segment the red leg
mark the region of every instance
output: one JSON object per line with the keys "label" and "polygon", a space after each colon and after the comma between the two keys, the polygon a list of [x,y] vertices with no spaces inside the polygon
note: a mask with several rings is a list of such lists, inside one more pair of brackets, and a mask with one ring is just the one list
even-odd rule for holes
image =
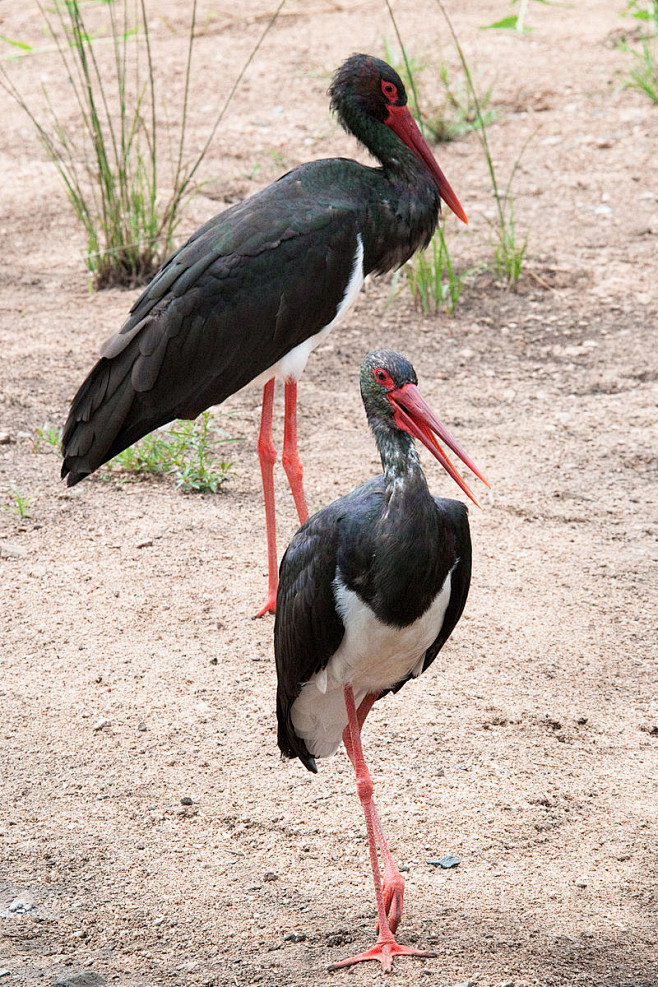
{"label": "red leg", "polygon": [[[375,813],[372,797],[373,785],[363,755],[361,744],[359,718],[355,708],[352,686],[347,684],[344,689],[345,704],[347,709],[352,758],[355,769],[357,789],[364,813],[368,837],[368,842],[376,896],[379,925],[379,933],[377,941],[370,950],[347,959],[330,965],[329,969],[333,970],[350,966],[360,961],[373,960],[381,962],[383,971],[390,972],[394,956],[405,955],[424,957],[436,956],[435,952],[419,950],[398,944],[389,925],[381,884],[381,878],[377,853]],[[372,701],[363,714],[364,720]]]}
{"label": "red leg", "polygon": [[300,523],[302,524],[309,518],[308,510],[302,482],[303,476],[303,468],[298,454],[297,443],[297,381],[288,379],[285,384],[284,441],[283,447],[282,462],[296,506]]}
{"label": "red leg", "polygon": [[[404,879],[391,855],[383,830],[376,807],[373,800],[373,819],[375,826],[375,833],[384,864],[382,891],[390,928],[394,935],[402,919],[404,888]],[[360,733],[366,718],[378,696],[378,693],[369,693],[362,701],[357,711],[358,728]],[[354,766],[349,723],[343,734],[343,742],[347,753]],[[379,931],[379,922],[376,929]]]}
{"label": "red leg", "polygon": [[259,617],[267,613],[274,613],[276,608],[276,598],[278,583],[278,565],[276,543],[276,532],[273,469],[276,458],[276,452],[272,438],[272,422],[275,379],[271,378],[264,386],[260,429],[257,447],[260,461],[265,508],[268,563],[268,596],[265,604],[254,617]]}

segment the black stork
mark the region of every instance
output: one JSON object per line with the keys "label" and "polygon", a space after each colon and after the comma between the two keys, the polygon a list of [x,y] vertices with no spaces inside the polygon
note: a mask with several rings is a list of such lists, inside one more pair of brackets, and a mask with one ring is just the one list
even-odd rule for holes
{"label": "black stork", "polygon": [[301,523],[308,518],[296,432],[297,383],[311,351],[347,313],[368,274],[381,274],[400,267],[413,253],[427,245],[436,226],[442,199],[463,222],[467,218],[408,110],[405,89],[397,73],[382,60],[363,54],[354,54],[336,71],[328,94],[339,121],[382,163],[377,169],[341,157],[302,164],[257,194],[212,218],[164,263],[132,308],[124,327],[105,343],[99,359],[74,397],[64,430],[62,474],[71,486],[152,430],[177,418],[192,419],[252,382],[265,384],[258,446],[266,512],[269,582],[267,601],[260,614],[275,610],[277,571],[273,470],[276,453],[272,439],[272,414],[275,379],[285,381],[283,461]]}
{"label": "black stork", "polygon": [[[358,795],[364,810],[376,896],[379,934],[375,945],[366,952],[331,965],[332,970],[366,960],[378,960],[388,972],[396,955],[429,956],[436,954],[398,944],[394,936],[402,915],[404,881],[391,856],[372,797],[374,789],[362,754],[361,728],[375,701],[427,670],[457,624],[467,599],[471,572],[471,548],[467,510],[464,503],[431,495],[413,441],[419,438],[476,505],[476,500],[437,442],[438,436],[488,487],[488,483],[434,415],[419,392],[414,367],[398,353],[384,350],[368,354],[361,368],[360,385],[368,421],[375,436],[384,471],[311,517],[295,534],[281,562],[274,635],[277,676],[278,743],[284,757],[299,758],[312,773],[317,771],[316,758],[333,755],[342,740],[355,770]],[[377,845],[384,863],[382,886]]]}

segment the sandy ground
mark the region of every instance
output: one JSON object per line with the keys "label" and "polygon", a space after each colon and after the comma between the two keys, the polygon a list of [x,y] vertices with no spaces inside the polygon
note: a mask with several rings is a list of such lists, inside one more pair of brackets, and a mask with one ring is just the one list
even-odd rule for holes
{"label": "sandy ground", "polygon": [[[516,292],[506,291],[485,273],[469,284],[455,316],[423,317],[404,295],[387,307],[391,283],[369,284],[349,321],[312,357],[300,389],[301,447],[311,508],[319,508],[378,470],[358,395],[357,370],[367,350],[387,344],[414,361],[425,396],[493,482],[482,512],[471,510],[475,573],[464,618],[429,674],[376,706],[363,736],[394,856],[409,869],[401,941],[437,949],[437,959],[398,962],[391,979],[399,984],[654,987],[658,982],[658,698],[656,667],[656,413],[658,277],[658,108],[620,84],[627,57],[611,41],[630,26],[616,1],[586,0],[562,8],[530,4],[531,36],[478,30],[509,11],[501,2],[450,3],[460,37],[483,85],[494,83],[491,147],[503,178],[531,133],[515,186],[518,228],[529,231],[529,263]],[[276,746],[271,618],[252,622],[266,585],[263,515],[255,443],[260,393],[250,389],[226,403],[237,474],[219,495],[183,496],[169,480],[105,481],[97,477],[69,491],[58,481],[59,458],[30,440],[36,426],[62,424],[71,398],[105,338],[122,323],[135,292],[89,293],[80,255],[84,244],[54,172],[19,111],[0,92],[0,234],[0,433],[0,503],[12,504],[11,487],[32,499],[30,518],[0,510],[0,719],[0,978],[7,985],[110,982],[138,986],[366,984],[384,977],[374,964],[330,975],[325,965],[371,943],[375,909],[363,827],[349,763],[342,751],[312,778],[299,763],[281,763]],[[246,77],[204,169],[209,183],[185,215],[181,234],[305,158],[360,153],[329,117],[326,90],[331,71],[353,49],[382,54],[392,30],[382,0],[314,4],[291,0]],[[203,4],[190,136],[200,147],[217,102],[233,82],[272,7],[246,0],[237,19],[232,4]],[[448,223],[450,249],[460,270],[489,260],[493,205],[484,161],[474,135],[435,151],[471,218],[468,230]],[[431,94],[441,39],[452,61],[439,10],[428,0],[410,0],[395,7],[409,50],[427,61],[422,90]],[[181,5],[165,0],[153,15],[153,44],[172,107],[181,91],[185,20]],[[17,86],[35,100],[45,79],[65,114],[68,96],[57,80],[57,59],[46,50],[8,65]],[[0,34],[45,45],[32,0],[0,7]],[[282,546],[295,529],[294,507],[280,472],[276,476]],[[426,456],[430,485],[452,497],[457,490]],[[462,860],[454,870],[434,869],[426,859],[452,853]]]}

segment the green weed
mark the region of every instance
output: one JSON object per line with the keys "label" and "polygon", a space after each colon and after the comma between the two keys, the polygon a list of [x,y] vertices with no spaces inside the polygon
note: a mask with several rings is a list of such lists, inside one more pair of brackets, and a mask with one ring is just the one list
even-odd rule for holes
{"label": "green weed", "polygon": [[42,427],[38,427],[33,430],[33,435],[31,439],[34,452],[39,452],[42,446],[52,450],[58,450],[61,444],[62,433],[62,429],[53,427],[45,423]]}
{"label": "green weed", "polygon": [[514,202],[511,189],[514,178],[519,167],[522,156],[533,134],[528,137],[515,161],[505,186],[501,188],[494,166],[488,139],[486,123],[482,113],[482,106],[463,50],[442,0],[435,0],[446,22],[462,66],[466,83],[475,107],[477,118],[480,124],[476,131],[487,165],[490,176],[497,214],[497,221],[494,227],[494,250],[496,271],[499,277],[514,285],[518,282],[526,254],[528,238],[527,232],[520,242],[518,241],[514,215]]}
{"label": "green weed", "polygon": [[28,519],[31,515],[31,510],[33,502],[33,498],[22,494],[14,487],[11,492],[12,496],[12,501],[8,504],[3,505],[5,509],[17,514],[21,520]]}
{"label": "green weed", "polygon": [[214,446],[240,440],[226,437],[226,433],[216,425],[210,412],[206,411],[193,421],[177,421],[163,429],[156,430],[112,459],[104,469],[106,478],[116,473],[147,473],[173,476],[178,487],[185,492],[209,492],[216,493],[233,472],[233,463],[217,459],[214,450]]}
{"label": "green weed", "polygon": [[[501,188],[494,166],[488,139],[487,126],[491,119],[485,108],[490,96],[490,89],[484,99],[478,95],[470,68],[449,16],[441,0],[435,0],[446,22],[462,68],[464,84],[473,116],[473,129],[482,148],[490,176],[497,214],[497,222],[493,224],[495,269],[498,276],[515,285],[518,281],[527,251],[528,233],[518,242],[515,222],[512,184],[527,144],[533,135],[528,138],[517,157],[505,186]],[[439,242],[435,247],[438,264],[438,283],[433,270],[429,274],[428,284],[438,284],[440,293],[446,290],[440,286],[447,284],[447,298],[460,296],[463,279],[475,270],[461,276],[461,280],[450,288],[451,276],[447,267],[446,257]],[[409,106],[419,107],[412,65],[404,47],[389,0],[385,0],[403,56],[404,68],[413,98]],[[443,278],[444,269],[447,274],[447,283]]]}
{"label": "green weed", "polygon": [[[158,121],[154,64],[145,0],[111,0],[98,7],[85,4],[84,17],[82,0],[65,0],[48,7],[38,2],[40,13],[58,52],[66,86],[77,106],[77,119],[68,127],[54,107],[60,97],[43,85],[46,117],[33,110],[0,65],[0,84],[29,117],[40,141],[60,175],[75,214],[87,233],[86,262],[96,288],[119,284],[135,284],[148,279],[173,246],[173,237],[185,205],[196,189],[195,177],[237,86],[286,0],[282,0],[271,16],[217,116],[200,154],[186,162],[185,143],[198,0],[192,0],[180,122],[173,144],[169,197],[161,196],[161,153],[163,138]],[[113,70],[99,64],[96,55],[98,41],[109,41],[113,49]],[[11,47],[32,55],[35,49],[19,40],[3,38]],[[94,19],[95,33],[89,29],[86,18]]]}
{"label": "green weed", "polygon": [[[491,24],[483,26],[483,29],[506,29],[525,34],[530,32],[532,28],[526,26],[525,22],[530,0],[518,0],[518,13],[509,15]],[[558,6],[562,7],[567,5],[556,0],[532,0],[532,2],[550,6]],[[511,0],[509,7],[517,7],[517,0]]]}
{"label": "green weed", "polygon": [[625,42],[620,46],[632,57],[632,66],[626,80],[626,85],[644,92],[653,102],[658,104],[658,0],[631,0],[624,11],[642,23],[639,33],[639,46]]}
{"label": "green weed", "polygon": [[460,298],[465,280],[475,269],[470,270],[462,274],[456,273],[452,264],[444,232],[444,221],[438,227],[427,250],[413,257],[403,268],[406,279],[415,301],[426,314],[436,314],[442,309],[453,312]]}

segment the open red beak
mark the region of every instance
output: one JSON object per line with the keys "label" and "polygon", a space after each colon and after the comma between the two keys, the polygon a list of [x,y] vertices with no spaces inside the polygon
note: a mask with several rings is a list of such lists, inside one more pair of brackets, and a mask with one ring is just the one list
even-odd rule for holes
{"label": "open red beak", "polygon": [[470,458],[460,447],[433,413],[414,384],[410,383],[388,392],[386,396],[395,410],[395,420],[398,427],[406,431],[423,443],[476,506],[480,506],[474,495],[441,448],[436,437],[440,438],[471,471],[477,477],[489,488],[488,482]]}
{"label": "open red beak", "polygon": [[468,225],[468,219],[459,201],[431,152],[407,106],[389,106],[389,117],[385,122],[400,138],[423,162],[435,179],[438,185],[441,198],[461,221]]}

